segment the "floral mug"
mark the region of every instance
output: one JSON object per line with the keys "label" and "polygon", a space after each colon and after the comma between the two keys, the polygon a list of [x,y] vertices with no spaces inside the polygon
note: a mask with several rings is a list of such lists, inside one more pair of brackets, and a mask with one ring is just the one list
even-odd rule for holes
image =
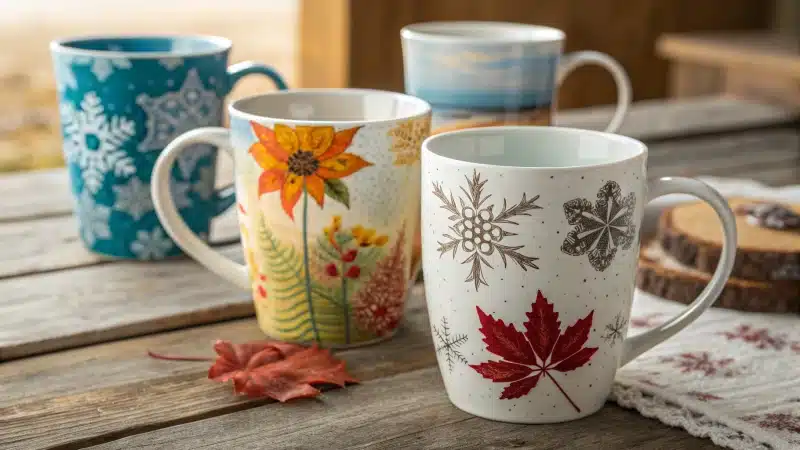
{"label": "floral mug", "polygon": [[[168,145],[155,164],[152,187],[155,209],[167,232],[183,250],[213,272],[252,292],[259,325],[266,334],[285,341],[313,341],[330,346],[350,346],[387,338],[395,332],[403,316],[409,281],[417,272],[411,246],[420,221],[420,148],[430,129],[430,105],[409,95],[373,90],[343,89],[299,89],[258,95],[236,101],[229,108],[231,128],[203,128],[185,133]],[[246,258],[246,267],[229,260],[212,250],[188,228],[179,215],[169,191],[169,173],[179,155],[201,143],[227,148],[235,162],[235,182],[242,242]]]}

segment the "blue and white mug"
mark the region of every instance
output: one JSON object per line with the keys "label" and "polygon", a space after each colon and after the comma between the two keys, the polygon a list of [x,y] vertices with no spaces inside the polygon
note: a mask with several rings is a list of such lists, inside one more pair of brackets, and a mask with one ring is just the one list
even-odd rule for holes
{"label": "blue and white mug", "polygon": [[[118,258],[161,259],[182,253],[163,229],[154,211],[150,190],[150,179],[154,164],[161,151],[176,137],[193,128],[222,125],[224,98],[239,79],[248,74],[261,74],[271,79],[278,89],[286,89],[286,83],[275,70],[263,64],[244,62],[227,67],[231,41],[220,37],[177,35],[173,36],[117,36],[64,38],[51,43],[60,106],[64,151],[76,203],[75,208],[82,241],[90,251]],[[205,146],[184,154],[172,172],[170,184],[171,194],[188,226],[197,234],[207,239],[211,220],[236,202],[232,186],[217,190],[215,186],[217,148]]]}
{"label": "blue and white mug", "polygon": [[544,26],[498,22],[452,22],[419,23],[404,27],[401,31],[403,49],[406,92],[429,102],[433,107],[432,132],[437,133],[456,129],[503,125],[551,125],[557,88],[571,71],[584,64],[598,64],[610,72],[617,86],[617,109],[605,132],[617,132],[631,103],[631,90],[629,78],[620,64],[608,55],[592,51],[582,51],[562,55],[565,37],[564,31]]}

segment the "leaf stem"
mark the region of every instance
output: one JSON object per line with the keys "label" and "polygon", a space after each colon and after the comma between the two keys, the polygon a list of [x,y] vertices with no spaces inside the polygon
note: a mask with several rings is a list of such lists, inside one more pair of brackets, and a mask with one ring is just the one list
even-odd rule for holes
{"label": "leaf stem", "polygon": [[579,413],[581,412],[580,408],[576,405],[555,379],[549,372],[550,371],[545,370],[544,372],[553,382],[559,390],[573,407],[574,407],[577,412]]}
{"label": "leaf stem", "polygon": [[154,352],[150,350],[146,350],[149,357],[160,360],[177,361],[194,361],[199,362],[212,361],[214,358],[202,357],[191,357],[181,356],[167,355]]}
{"label": "leaf stem", "polygon": [[341,267],[342,289],[342,305],[344,322],[345,334],[345,343],[350,345],[350,321],[349,302],[347,296],[347,278],[345,275],[345,267],[346,265],[343,261]]}
{"label": "leaf stem", "polygon": [[306,182],[304,177],[303,182],[303,220],[302,227],[303,249],[303,260],[305,276],[305,283],[307,300],[309,309],[310,321],[313,330],[314,338],[317,343],[320,343],[320,338],[315,317],[312,293],[311,290],[311,283],[309,257],[308,235],[307,231],[308,223],[308,194]]}

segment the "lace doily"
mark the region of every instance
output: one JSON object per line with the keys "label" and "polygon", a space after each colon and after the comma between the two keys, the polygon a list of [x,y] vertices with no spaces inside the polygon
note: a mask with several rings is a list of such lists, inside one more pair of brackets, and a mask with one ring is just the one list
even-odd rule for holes
{"label": "lace doily", "polygon": [[[800,448],[800,319],[791,315],[759,314],[717,309],[711,309],[689,327],[628,364],[618,372],[611,399],[623,407],[635,409],[645,416],[656,419],[668,425],[683,428],[692,435],[711,439],[715,444],[737,450],[787,450]],[[634,335],[663,323],[685,306],[637,291],[627,334]]]}

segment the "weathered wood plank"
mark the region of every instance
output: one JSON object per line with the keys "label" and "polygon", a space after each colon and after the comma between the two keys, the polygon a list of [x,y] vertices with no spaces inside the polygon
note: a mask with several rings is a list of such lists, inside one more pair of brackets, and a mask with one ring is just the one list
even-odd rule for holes
{"label": "weathered wood plank", "polygon": [[[224,338],[239,341],[261,338],[252,319],[180,331],[9,362],[0,367],[0,398],[8,394],[12,400],[0,400],[0,441],[12,449],[29,449],[59,446],[75,447],[107,441],[145,431],[263,405],[266,401],[254,401],[232,395],[230,386],[210,382],[205,378],[209,363],[191,362],[155,361],[145,356],[146,349],[172,354],[211,355],[211,339]],[[380,345],[358,348],[340,352],[350,371],[361,380],[369,380],[434,366],[435,360],[421,287],[417,287],[409,302],[406,320],[396,337]],[[41,386],[53,382],[53,387]]]}
{"label": "weathered wood plank", "polygon": [[[74,217],[69,215],[19,222],[0,223],[0,255],[0,279],[17,276],[93,265],[116,260],[86,250],[78,235],[78,226]],[[239,241],[239,229],[235,211],[231,210],[212,221],[211,242],[216,245],[230,244]]]}
{"label": "weathered wood plank", "polygon": [[752,177],[751,174],[778,168],[800,168],[800,134],[793,128],[780,128],[776,129],[737,133],[730,135],[711,137],[704,137],[651,144],[648,159],[648,177],[673,176],[690,176],[707,175]]}
{"label": "weathered wood plank", "polygon": [[580,448],[607,449],[630,448],[714,448],[710,442],[692,436],[679,429],[669,428],[614,405],[608,405],[598,413],[583,420],[551,425],[526,425],[502,423],[476,418],[457,409],[449,403],[437,368],[426,368],[388,378],[381,378],[347,390],[329,392],[324,401],[303,401],[282,405],[271,404],[128,437],[94,447],[99,450],[159,447],[179,449],[191,449],[211,446],[245,448],[486,448],[522,447],[541,449]]}
{"label": "weathered wood plank", "polygon": [[73,201],[68,179],[67,172],[63,169],[53,169],[0,175],[0,190],[3,194],[0,198],[0,222],[64,215],[72,213]]}
{"label": "weathered wood plank", "polygon": [[[63,216],[72,214],[74,202],[66,169],[60,168],[56,169],[40,170],[0,175],[0,190],[3,194],[0,198],[0,222],[19,221],[41,218]],[[225,155],[218,158],[217,169],[217,185],[221,186],[231,183],[234,178],[233,171],[233,162]]]}
{"label": "weathered wood plank", "polygon": [[[651,100],[638,102],[631,106],[619,134],[643,140],[661,139],[727,131],[769,127],[793,122],[800,118],[797,110],[761,103],[745,101],[730,97],[700,97],[678,101]],[[563,111],[557,114],[555,121],[557,125],[579,128],[601,130],[605,128],[613,113],[615,107],[603,106]]]}
{"label": "weathered wood plank", "polygon": [[[0,316],[4,319],[0,330],[0,361],[34,354],[193,325],[253,315],[253,308],[249,294],[222,280],[218,280],[198,264],[188,260],[153,263],[124,262],[0,280]],[[223,254],[242,260],[240,245],[224,247]]]}

